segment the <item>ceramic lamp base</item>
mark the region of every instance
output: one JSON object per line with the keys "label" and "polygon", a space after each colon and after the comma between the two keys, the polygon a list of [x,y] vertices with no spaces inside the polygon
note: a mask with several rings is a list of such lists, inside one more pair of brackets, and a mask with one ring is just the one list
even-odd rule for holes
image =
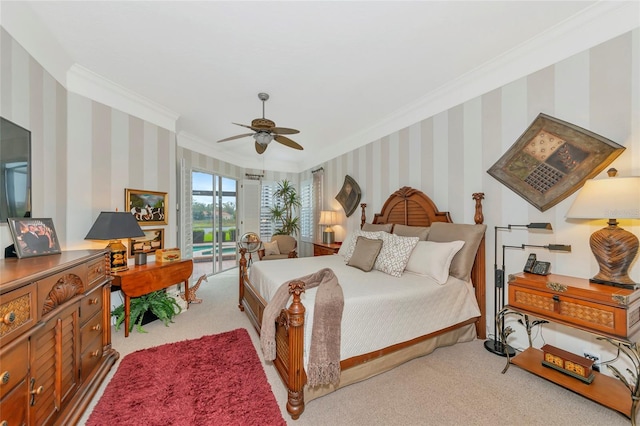
{"label": "ceramic lamp base", "polygon": [[590,242],[590,246],[599,266],[599,272],[590,281],[609,285],[633,288],[637,285],[628,275],[628,271],[630,266],[637,254],[639,245],[638,238],[633,234],[617,226],[617,221],[611,219],[608,227],[598,230],[591,235]]}
{"label": "ceramic lamp base", "polygon": [[333,244],[335,241],[335,234],[333,231],[329,232],[325,231],[324,233],[323,231],[323,243],[328,244]]}

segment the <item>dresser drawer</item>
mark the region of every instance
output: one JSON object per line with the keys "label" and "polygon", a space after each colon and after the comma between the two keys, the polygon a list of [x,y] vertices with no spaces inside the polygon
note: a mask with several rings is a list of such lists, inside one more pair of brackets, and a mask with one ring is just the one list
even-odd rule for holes
{"label": "dresser drawer", "polygon": [[11,347],[0,350],[0,398],[2,398],[22,380],[26,377],[28,369],[28,341],[24,340],[22,342]]}
{"label": "dresser drawer", "polygon": [[103,283],[107,276],[106,259],[104,258],[100,258],[87,264],[88,286],[87,290],[92,288],[99,284]]}
{"label": "dresser drawer", "polygon": [[103,332],[103,321],[101,313],[97,313],[87,321],[86,324],[81,327],[81,352],[85,352],[93,342],[97,338],[102,336]]}
{"label": "dresser drawer", "polygon": [[0,345],[4,346],[20,334],[33,326],[36,316],[36,287],[34,283],[1,295],[0,298]]}
{"label": "dresser drawer", "polygon": [[28,385],[26,377],[18,386],[5,397],[0,400],[0,407],[3,407],[0,411],[0,425],[15,426],[27,425],[27,408],[29,403],[28,398],[29,398]]}
{"label": "dresser drawer", "polygon": [[81,303],[80,316],[82,325],[90,318],[94,316],[97,312],[102,310],[103,304],[103,289],[100,287],[88,294],[82,299]]}
{"label": "dresser drawer", "polygon": [[88,343],[86,348],[81,354],[81,373],[83,378],[87,378],[91,373],[101,359],[103,354],[103,350],[102,339],[96,339]]}

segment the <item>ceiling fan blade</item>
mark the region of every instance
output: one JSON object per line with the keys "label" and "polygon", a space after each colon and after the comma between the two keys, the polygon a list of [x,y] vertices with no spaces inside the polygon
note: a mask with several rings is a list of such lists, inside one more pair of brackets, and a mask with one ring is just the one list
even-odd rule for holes
{"label": "ceiling fan blade", "polygon": [[295,134],[299,133],[299,130],[289,128],[279,127],[274,127],[270,129],[273,133],[280,134]]}
{"label": "ceiling fan blade", "polygon": [[216,141],[218,142],[223,142],[241,138],[253,135],[253,133],[246,133],[248,134],[243,134],[234,136],[227,138]]}
{"label": "ceiling fan blade", "polygon": [[260,127],[256,127],[248,125],[237,123],[231,123],[233,124],[247,128],[257,132],[258,131],[262,131],[269,130],[271,129],[267,129]]}
{"label": "ceiling fan blade", "polygon": [[280,143],[294,149],[303,150],[303,147],[297,143],[290,139],[284,136],[279,135],[275,135],[273,139]]}
{"label": "ceiling fan blade", "polygon": [[269,145],[262,145],[257,142],[255,142],[255,148],[258,154],[263,154],[266,150],[268,146]]}

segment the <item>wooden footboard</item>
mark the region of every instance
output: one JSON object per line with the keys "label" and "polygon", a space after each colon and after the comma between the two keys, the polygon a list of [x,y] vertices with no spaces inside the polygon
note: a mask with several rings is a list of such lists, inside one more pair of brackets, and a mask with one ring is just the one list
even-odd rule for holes
{"label": "wooden footboard", "polygon": [[[295,421],[304,411],[304,390],[307,380],[303,362],[304,346],[304,318],[305,308],[301,301],[300,297],[304,290],[304,283],[298,281],[290,283],[289,293],[293,295],[293,301],[289,307],[281,311],[276,323],[276,357],[274,364],[288,392],[287,410]],[[340,362],[342,371],[362,364],[408,347],[462,328],[475,322],[477,337],[484,339],[486,330],[485,321],[485,251],[483,238],[477,253],[471,276],[480,310],[481,316],[414,340]],[[254,287],[248,277],[248,265],[246,249],[240,249],[239,276],[239,309],[245,312],[256,330],[260,335],[263,313],[267,304]],[[400,219],[392,222],[414,225],[416,214],[411,203],[419,204],[420,209],[426,213],[428,221],[424,225],[420,221],[418,226],[426,226],[433,221],[450,221],[449,215],[438,212],[432,202],[422,193],[416,194],[414,189],[404,187],[394,193],[393,197],[404,199],[405,207]],[[479,193],[473,197],[476,202],[476,213],[474,218],[477,224],[483,222],[481,201],[484,195]],[[366,203],[362,207],[362,219],[364,223]],[[391,197],[383,209],[384,212]],[[376,217],[390,217],[380,215]],[[418,200],[414,201],[417,194]]]}
{"label": "wooden footboard", "polygon": [[[276,322],[276,358],[273,362],[288,392],[287,410],[294,420],[298,418],[304,410],[304,387],[307,381],[303,363],[304,343],[304,317],[305,309],[300,297],[304,290],[305,284],[301,281],[292,281],[289,286],[289,292],[294,297],[290,307],[281,310]],[[239,284],[239,309],[245,312],[259,334],[261,330],[262,318],[266,302],[255,289],[249,280],[247,270],[246,249],[240,249]]]}

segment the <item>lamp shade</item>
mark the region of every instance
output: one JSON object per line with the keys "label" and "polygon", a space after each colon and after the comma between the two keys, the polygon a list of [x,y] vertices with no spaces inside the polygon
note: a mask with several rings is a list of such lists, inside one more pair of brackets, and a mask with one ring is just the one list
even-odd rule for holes
{"label": "lamp shade", "polygon": [[319,224],[322,225],[326,225],[330,226],[336,223],[335,211],[321,211],[320,219]]}
{"label": "lamp shade", "polygon": [[606,219],[610,218],[623,219],[640,219],[640,177],[610,177],[602,179],[593,179],[586,181],[566,215],[567,218],[582,219]]}
{"label": "lamp shade", "polygon": [[91,240],[113,240],[122,238],[141,237],[145,235],[132,214],[128,212],[101,212],[85,238]]}

